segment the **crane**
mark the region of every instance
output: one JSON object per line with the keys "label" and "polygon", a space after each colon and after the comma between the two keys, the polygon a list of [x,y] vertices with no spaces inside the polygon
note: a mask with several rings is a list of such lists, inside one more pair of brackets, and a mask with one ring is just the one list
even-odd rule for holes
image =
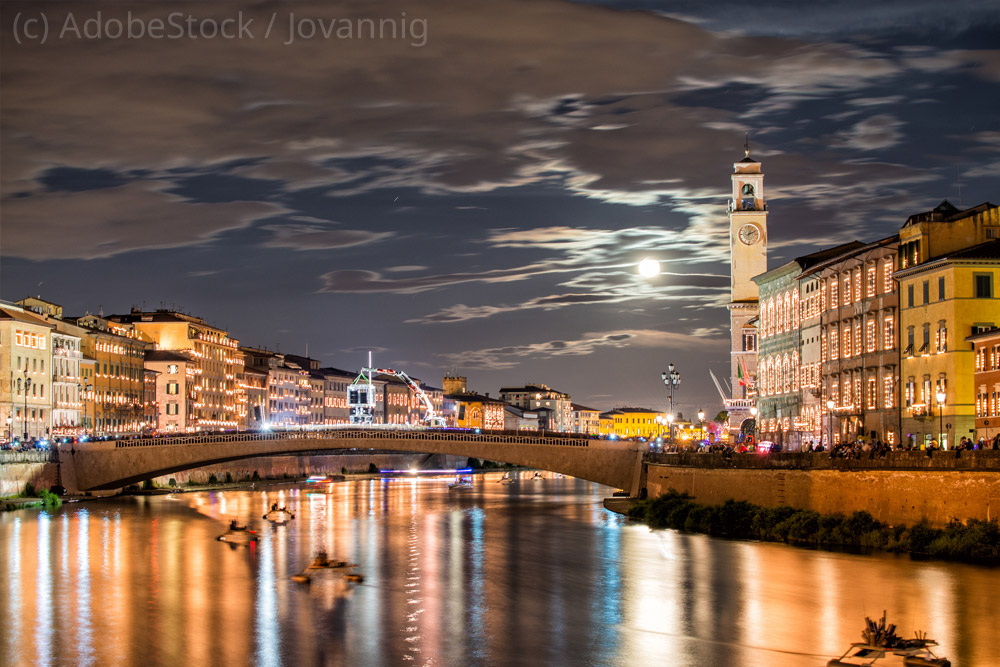
{"label": "crane", "polygon": [[[422,421],[428,426],[437,427],[446,426],[445,418],[437,413],[430,398],[419,385],[403,371],[386,368],[365,367],[361,369],[360,375],[350,387],[355,387],[360,384],[371,386],[371,379],[378,375],[387,375],[395,377],[404,382],[410,390],[414,392],[422,402],[426,411]],[[374,394],[369,390],[367,397],[360,397],[367,404],[374,405]],[[349,403],[352,407],[358,402],[351,396],[349,387]],[[371,423],[370,416],[366,423]],[[359,383],[359,379],[364,381]]]}

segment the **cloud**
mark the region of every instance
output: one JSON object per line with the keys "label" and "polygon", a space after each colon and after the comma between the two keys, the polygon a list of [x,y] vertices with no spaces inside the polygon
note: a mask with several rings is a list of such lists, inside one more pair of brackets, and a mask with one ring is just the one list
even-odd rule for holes
{"label": "cloud", "polygon": [[[702,336],[645,329],[623,329],[611,331],[584,334],[581,338],[569,340],[553,340],[536,343],[470,350],[439,355],[447,362],[471,369],[501,369],[515,367],[521,364],[524,359],[541,359],[568,356],[589,356],[603,348],[614,347],[630,347],[680,349],[696,349],[713,341]],[[725,340],[719,336],[718,341]]]}
{"label": "cloud", "polygon": [[163,191],[167,183],[137,181],[118,187],[81,191],[40,192],[24,197],[12,197],[4,201],[3,255],[33,259],[92,259],[109,257],[130,251],[170,248],[209,242],[223,232],[246,227],[258,220],[288,212],[281,206],[273,203],[253,202],[200,203]]}
{"label": "cloud", "polygon": [[261,228],[273,233],[273,237],[264,243],[265,247],[289,248],[300,251],[320,250],[353,247],[374,243],[394,236],[394,232],[373,232],[362,230],[331,228],[327,225],[284,224],[286,225],[266,225]]}
{"label": "cloud", "polygon": [[855,124],[850,130],[838,133],[835,146],[863,151],[879,150],[890,148],[900,143],[903,139],[903,135],[900,129],[904,124],[893,116],[886,114],[881,114],[863,120]]}

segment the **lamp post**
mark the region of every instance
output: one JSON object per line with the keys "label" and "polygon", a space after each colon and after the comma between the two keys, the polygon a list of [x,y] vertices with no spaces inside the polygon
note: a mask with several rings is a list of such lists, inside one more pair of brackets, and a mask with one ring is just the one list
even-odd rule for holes
{"label": "lamp post", "polygon": [[940,428],[938,441],[941,448],[945,450],[943,419],[943,411],[946,398],[946,391],[941,387],[939,387],[935,394],[939,408],[939,422]]}
{"label": "lamp post", "polygon": [[705,414],[704,410],[698,410],[698,417],[700,424],[701,438],[699,439],[704,440],[705,438],[705,430],[704,426],[705,418]]}
{"label": "lamp post", "polygon": [[674,409],[674,391],[680,382],[680,374],[676,369],[674,363],[669,363],[667,371],[661,372],[661,378],[669,391],[669,404],[668,419],[672,420]]}
{"label": "lamp post", "polygon": [[27,442],[29,436],[28,433],[27,409],[28,391],[31,385],[31,379],[27,377],[28,369],[27,371],[27,363],[24,372],[25,377],[24,380],[24,412],[23,416],[24,430],[24,442]]}
{"label": "lamp post", "polygon": [[832,450],[833,444],[833,412],[835,405],[834,401],[832,400],[827,400],[826,405],[828,409],[829,419],[829,439],[828,444],[830,449]]}
{"label": "lamp post", "polygon": [[759,423],[757,417],[759,412],[757,406],[751,406],[750,411],[751,417],[753,418],[754,422],[753,444],[755,449],[759,438]]}
{"label": "lamp post", "polygon": [[672,431],[672,427],[674,420],[674,416],[672,413],[667,415],[668,431],[668,438],[672,445],[674,441]]}

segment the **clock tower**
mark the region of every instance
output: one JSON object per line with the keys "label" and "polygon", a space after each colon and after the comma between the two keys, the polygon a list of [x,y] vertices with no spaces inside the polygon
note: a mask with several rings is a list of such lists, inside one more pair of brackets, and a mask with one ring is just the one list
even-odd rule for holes
{"label": "clock tower", "polygon": [[757,324],[759,312],[758,288],[751,278],[766,272],[767,212],[761,163],[752,158],[747,143],[744,158],[735,163],[732,178],[732,197],[729,203],[731,266],[731,300],[728,306],[731,320],[731,365],[732,401],[727,404],[730,415],[730,427],[737,430],[742,420],[751,416],[750,408],[755,405],[757,366]]}

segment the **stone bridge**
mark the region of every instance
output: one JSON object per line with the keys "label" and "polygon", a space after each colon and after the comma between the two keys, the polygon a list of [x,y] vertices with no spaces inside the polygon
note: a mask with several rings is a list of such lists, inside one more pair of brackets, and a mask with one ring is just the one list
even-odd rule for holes
{"label": "stone bridge", "polygon": [[639,493],[643,466],[643,449],[638,443],[592,439],[573,435],[530,435],[422,429],[406,430],[339,428],[315,431],[208,435],[99,441],[59,445],[59,455],[62,483],[70,492],[116,489],[151,478],[207,465],[253,457],[375,449],[465,456],[557,472],[628,491],[633,495]]}

